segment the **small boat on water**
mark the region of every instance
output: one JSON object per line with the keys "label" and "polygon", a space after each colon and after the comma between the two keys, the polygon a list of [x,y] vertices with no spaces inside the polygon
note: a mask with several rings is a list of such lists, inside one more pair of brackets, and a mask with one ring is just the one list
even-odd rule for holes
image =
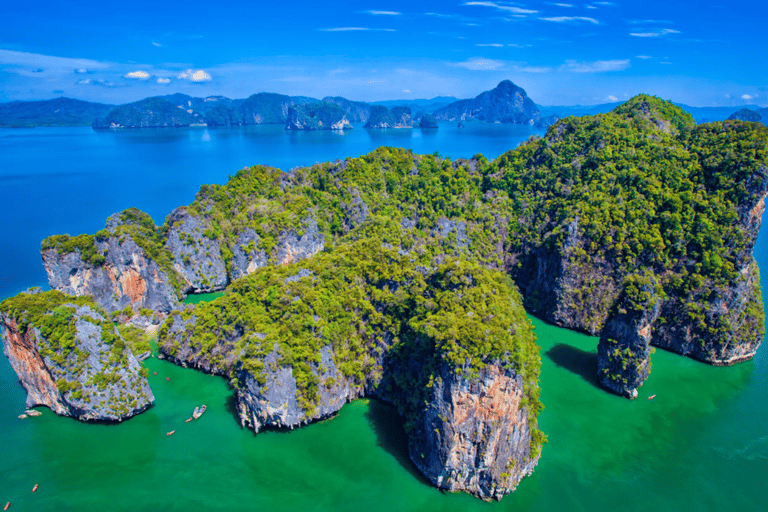
{"label": "small boat on water", "polygon": [[202,405],[201,407],[196,407],[192,415],[195,420],[196,420],[203,415],[202,414],[206,411],[207,407],[206,405]]}
{"label": "small boat on water", "polygon": [[10,506],[10,502],[7,502],[6,505],[5,505],[3,510],[6,511],[8,510]]}
{"label": "small boat on water", "polygon": [[175,432],[175,430],[173,430],[171,431],[166,433],[166,436],[170,436],[174,434]]}
{"label": "small boat on water", "polygon": [[165,378],[167,379],[165,380],[170,381],[170,378],[168,377]]}
{"label": "small boat on water", "polygon": [[191,422],[191,421],[195,418],[191,417],[187,419],[186,418],[185,423],[187,423]]}
{"label": "small boat on water", "polygon": [[650,396],[649,395],[648,400],[652,400],[658,395],[654,394]]}
{"label": "small boat on water", "polygon": [[39,486],[37,485],[39,484],[35,484],[33,488],[32,487],[32,492],[36,492]]}

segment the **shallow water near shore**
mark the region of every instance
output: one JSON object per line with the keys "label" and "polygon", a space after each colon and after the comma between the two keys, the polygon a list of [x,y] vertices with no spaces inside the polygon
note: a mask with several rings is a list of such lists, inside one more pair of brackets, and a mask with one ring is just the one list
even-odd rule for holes
{"label": "shallow water near shore", "polygon": [[[43,407],[41,417],[18,420],[26,396],[7,360],[0,357],[0,437],[4,445],[0,476],[0,504],[11,501],[13,510],[218,510],[407,511],[502,510],[506,511],[625,510],[757,511],[766,509],[765,484],[768,477],[768,359],[763,346],[753,360],[729,368],[713,367],[660,350],[652,356],[653,369],[637,400],[631,401],[605,393],[596,385],[596,339],[533,320],[542,350],[542,402],[540,425],[549,438],[534,474],[523,480],[515,492],[497,503],[486,503],[465,494],[442,493],[430,486],[409,461],[402,421],[388,404],[362,399],[345,406],[335,418],[292,431],[254,433],[240,427],[234,411],[233,392],[225,380],[153,358],[146,361],[156,402],[150,410],[121,424],[87,424],[56,416]],[[49,234],[95,232],[109,214],[134,205],[151,213],[158,224],[173,207],[191,202],[201,183],[221,183],[245,164],[265,163],[285,168],[365,153],[380,145],[406,146],[424,154],[436,151],[451,157],[468,157],[480,152],[492,159],[531,135],[529,131],[506,132],[494,125],[461,130],[449,129],[416,137],[416,130],[376,132],[288,134],[274,127],[224,130],[191,129],[96,133],[84,128],[0,130],[0,201],[1,205],[0,299],[32,285],[46,285],[39,254],[39,240]],[[768,234],[764,225],[755,252],[764,282],[768,282]],[[209,406],[200,420],[184,423],[196,405]]]}

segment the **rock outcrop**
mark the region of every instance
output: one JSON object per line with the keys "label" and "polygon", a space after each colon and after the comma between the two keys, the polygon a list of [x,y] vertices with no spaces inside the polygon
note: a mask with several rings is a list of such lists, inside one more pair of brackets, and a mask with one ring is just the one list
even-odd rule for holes
{"label": "rock outcrop", "polygon": [[145,374],[113,324],[97,306],[88,300],[78,300],[55,291],[40,293],[25,293],[0,303],[0,326],[3,332],[4,351],[27,393],[26,407],[46,406],[58,414],[84,420],[122,421],[147,409],[155,401]]}
{"label": "rock outcrop", "polygon": [[[503,281],[488,281],[489,271],[452,262],[425,276],[428,283],[426,290],[402,276],[427,273],[393,248],[380,247],[380,264],[370,259],[368,244],[361,242],[336,249],[342,254],[323,253],[298,265],[275,267],[239,281],[225,296],[210,304],[201,304],[173,314],[160,330],[158,347],[162,356],[180,364],[227,377],[236,383],[236,407],[242,424],[258,432],[265,428],[292,428],[335,415],[345,403],[363,396],[377,397],[395,404],[408,422],[410,456],[416,465],[438,487],[454,491],[466,491],[485,499],[500,499],[532,471],[538,460],[541,438],[536,436],[538,356],[531,327],[519,305],[519,296]],[[433,298],[448,309],[455,300],[468,319],[460,329],[477,329],[476,335],[498,340],[488,354],[475,354],[475,341],[461,339],[462,349],[434,339],[433,323],[442,321],[443,307],[434,304],[408,311],[395,323],[387,303],[410,292]],[[492,309],[500,321],[482,320],[479,307]],[[378,264],[403,272],[397,279]],[[339,285],[346,288],[344,296],[330,297]],[[346,316],[356,310],[369,310],[365,317]],[[360,268],[352,260],[353,254],[363,259]]]}
{"label": "rock outcrop", "polygon": [[287,118],[285,129],[290,131],[293,130],[338,130],[351,129],[352,127],[343,108],[334,103],[321,102],[302,105],[293,106],[288,109]]}
{"label": "rock outcrop", "polygon": [[409,452],[414,463],[437,487],[449,491],[468,490],[484,499],[500,499],[506,494],[514,490],[521,479],[532,473],[539,460],[539,454],[531,454],[530,429],[527,410],[522,404],[524,397],[522,376],[494,361],[480,371],[477,377],[468,379],[469,367],[457,370],[444,367],[435,381],[426,407],[409,439]]}
{"label": "rock outcrop", "polygon": [[423,114],[419,121],[419,127],[423,129],[436,129],[440,127],[437,120],[433,115],[429,114]]}
{"label": "rock outcrop", "polygon": [[241,278],[268,264],[268,258],[266,252],[260,248],[260,239],[257,233],[251,228],[247,228],[238,234],[232,249],[233,255],[231,263],[231,276],[232,280]]}
{"label": "rock outcrop", "polygon": [[551,118],[542,123],[542,117],[537,106],[527,95],[525,91],[508,80],[503,80],[493,90],[484,92],[473,99],[460,100],[438,109],[433,112],[434,118],[440,121],[457,121],[480,120],[490,122],[495,122],[521,124],[533,126],[547,126],[553,122]]}
{"label": "rock outcrop", "polygon": [[187,108],[183,105],[179,106],[162,97],[151,97],[132,103],[119,106],[110,111],[105,117],[97,119],[93,124],[93,128],[99,129],[112,128],[139,128],[162,127],[180,127],[204,123],[204,118],[199,114]]}
{"label": "rock outcrop", "polygon": [[223,289],[227,283],[227,274],[221,254],[220,245],[210,231],[210,227],[200,218],[190,214],[181,206],[173,211],[166,220],[168,228],[165,246],[173,256],[175,269],[184,279],[187,285],[186,293],[203,293]]}
{"label": "rock outcrop", "polygon": [[342,108],[345,112],[348,120],[352,123],[361,123],[365,124],[370,116],[371,112],[371,106],[366,103],[348,100],[348,99],[341,97],[326,97],[322,99],[323,102],[335,104]]}
{"label": "rock outcrop", "polygon": [[[527,310],[558,325],[601,336],[598,356],[600,382],[614,393],[633,398],[650,371],[650,346],[661,347],[711,364],[725,365],[751,358],[764,337],[764,321],[756,265],[752,256],[768,189],[768,165],[753,153],[768,140],[762,129],[735,121],[696,126],[693,119],[675,106],[642,95],[606,114],[616,135],[598,138],[574,152],[573,138],[583,123],[594,123],[591,117],[559,122],[542,140],[532,141],[526,156],[528,168],[511,180],[524,184],[528,174],[556,168],[560,158],[568,170],[548,186],[553,187],[525,206],[530,211],[517,222],[525,229],[536,224],[536,235],[519,235],[507,257],[507,265],[523,293]],[[614,137],[653,140],[701,162],[701,167],[688,168],[681,182],[674,181],[682,165],[658,155],[653,159],[656,169],[642,180],[659,184],[670,203],[655,204],[654,192],[632,182],[624,182],[601,200],[603,214],[596,216],[577,191],[597,186],[592,177],[606,172],[597,155],[613,152]],[[684,202],[688,187],[699,187],[713,204],[694,214],[697,220],[684,226],[684,216],[696,210]],[[716,138],[724,137],[745,148],[743,153],[708,160],[706,156],[722,149]],[[650,153],[623,150],[628,161],[621,165],[649,169],[643,161]],[[528,197],[528,191],[512,186],[511,196]],[[634,206],[615,199],[634,195]],[[557,216],[546,205],[563,204]],[[728,199],[718,198],[726,186]],[[628,121],[632,124],[619,127],[618,123]]]}
{"label": "rock outcrop", "polygon": [[118,235],[110,234],[103,237],[99,236],[92,237],[91,243],[101,258],[89,260],[84,254],[84,249],[69,247],[54,243],[44,245],[41,253],[49,284],[52,288],[74,296],[92,296],[99,305],[109,313],[123,309],[129,305],[136,309],[145,308],[162,313],[167,313],[179,307],[179,300],[168,273],[149,257],[143,248],[139,246],[129,234]]}
{"label": "rock outcrop", "polygon": [[409,107],[393,107],[391,110],[384,106],[378,105],[371,106],[370,116],[367,123],[365,124],[365,128],[381,129],[394,128],[409,128],[413,127],[413,121],[411,117],[411,111]]}

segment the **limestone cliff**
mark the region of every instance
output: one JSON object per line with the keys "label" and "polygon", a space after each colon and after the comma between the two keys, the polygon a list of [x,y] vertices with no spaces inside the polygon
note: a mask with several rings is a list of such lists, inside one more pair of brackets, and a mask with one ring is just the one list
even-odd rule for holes
{"label": "limestone cliff", "polygon": [[334,103],[325,102],[292,106],[288,110],[285,129],[290,131],[297,130],[338,130],[351,129],[352,127],[343,108]]}
{"label": "limestone cliff", "polygon": [[41,293],[24,293],[0,303],[0,323],[4,345],[4,351],[27,393],[26,407],[44,405],[60,415],[83,420],[121,421],[142,412],[155,401],[146,378],[146,374],[114,326],[92,301],[67,296],[55,291]]}
{"label": "limestone cliff", "polygon": [[533,472],[539,458],[539,453],[531,453],[529,415],[524,405],[523,378],[515,372],[495,361],[480,371],[478,376],[469,378],[470,369],[465,367],[458,370],[444,367],[435,381],[426,407],[410,437],[409,452],[416,466],[440,489],[468,491],[484,499],[499,499],[515,489],[520,480]]}
{"label": "limestone cliff", "polygon": [[176,208],[168,217],[166,221],[168,228],[165,246],[173,256],[175,269],[184,279],[187,285],[186,293],[198,293],[214,291],[224,288],[227,283],[227,275],[221,254],[219,242],[209,234],[209,228],[202,219],[189,214],[184,208]]}
{"label": "limestone cliff", "polygon": [[411,109],[408,107],[393,107],[391,110],[384,106],[378,105],[371,106],[370,115],[364,128],[384,129],[389,128],[409,128],[413,127],[413,122],[411,114]]}
{"label": "limestone cliff", "polygon": [[484,92],[472,99],[460,100],[438,109],[433,112],[434,118],[440,121],[457,121],[478,120],[490,122],[495,122],[547,126],[552,123],[552,119],[543,119],[537,106],[527,95],[525,91],[508,80],[503,80],[493,90]]}
{"label": "limestone cliff", "polygon": [[[265,428],[294,428],[336,414],[345,403],[362,396],[378,397],[393,403],[406,418],[412,460],[437,487],[468,492],[485,499],[500,499],[537,465],[542,438],[534,422],[539,406],[537,389],[538,355],[532,330],[519,304],[520,297],[497,273],[453,261],[429,272],[393,248],[360,241],[337,249],[338,254],[322,253],[297,265],[269,268],[240,280],[224,296],[211,303],[191,306],[170,316],[160,330],[158,347],[162,356],[180,364],[230,378],[236,390],[236,406],[241,423],[258,432]],[[401,302],[406,310],[392,311],[392,301]],[[451,328],[467,334],[455,339]],[[485,310],[494,312],[493,317],[481,316]],[[420,307],[421,296],[429,302]]]}
{"label": "limestone cliff", "polygon": [[[510,172],[503,178],[519,211],[505,263],[524,294],[526,309],[555,324],[599,335],[599,381],[607,388],[631,399],[650,371],[650,344],[713,364],[732,364],[752,357],[763,338],[764,322],[756,265],[752,256],[768,189],[768,167],[765,160],[766,132],[757,125],[732,121],[696,126],[691,117],[670,104],[642,95],[599,118],[573,118],[556,124],[543,139],[533,140],[515,155],[522,159],[504,164]],[[551,173],[545,188],[529,189],[526,183],[543,183],[532,177]],[[741,152],[722,152],[728,144],[739,145]],[[631,174],[619,169],[636,169]],[[695,202],[691,190],[698,190]]]}
{"label": "limestone cliff", "polygon": [[103,237],[94,237],[91,242],[100,258],[88,259],[80,248],[52,244],[43,246],[41,253],[49,284],[52,288],[74,296],[92,296],[98,304],[108,312],[121,310],[130,305],[135,309],[146,308],[165,314],[179,307],[179,299],[173,287],[167,270],[160,268],[135,241],[129,234],[119,235],[109,234]]}

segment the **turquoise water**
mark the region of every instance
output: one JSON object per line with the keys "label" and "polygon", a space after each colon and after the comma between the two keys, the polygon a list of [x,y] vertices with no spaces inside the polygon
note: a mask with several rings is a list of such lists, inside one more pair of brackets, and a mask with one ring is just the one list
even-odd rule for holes
{"label": "turquoise water", "polygon": [[[407,511],[502,510],[506,511],[619,510],[761,511],[766,509],[765,483],[768,479],[768,365],[765,346],[752,361],[728,368],[712,367],[659,350],[653,357],[653,369],[637,400],[630,401],[604,393],[595,383],[597,339],[534,321],[542,350],[542,399],[546,407],[539,422],[549,439],[535,473],[501,502],[488,504],[463,494],[445,494],[430,487],[409,462],[403,426],[391,407],[373,400],[347,404],[336,418],[290,432],[267,432],[256,435],[240,427],[234,414],[232,393],[226,381],[156,359],[146,361],[157,404],[150,410],[120,425],[85,424],[53,415],[45,408],[41,417],[18,421],[26,397],[6,359],[0,360],[0,438],[4,447],[0,465],[0,504],[11,500],[13,510],[206,510]],[[481,152],[492,158],[528,137],[528,132],[511,133],[493,125],[463,132],[441,129],[428,140],[412,131],[336,134],[288,134],[276,129],[150,131],[95,134],[87,129],[71,128],[0,131],[0,173],[2,212],[0,298],[45,280],[38,254],[39,240],[48,233],[97,231],[108,214],[128,206],[140,206],[160,221],[173,206],[190,202],[200,182],[225,182],[227,174],[249,163],[270,163],[283,168],[368,152],[379,144],[412,146],[415,150],[461,157]],[[768,280],[768,235],[764,226],[755,251],[765,284]],[[198,422],[184,423],[194,407],[205,402],[209,409]]]}

